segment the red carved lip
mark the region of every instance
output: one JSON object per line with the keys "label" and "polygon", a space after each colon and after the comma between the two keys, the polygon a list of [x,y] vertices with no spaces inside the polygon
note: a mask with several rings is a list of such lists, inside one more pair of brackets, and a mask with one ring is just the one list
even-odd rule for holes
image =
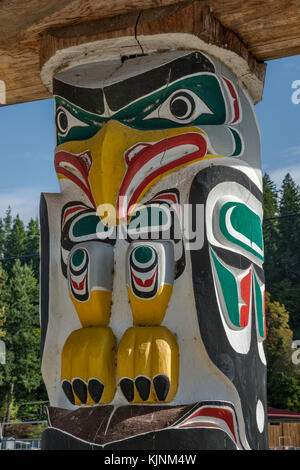
{"label": "red carved lip", "polygon": [[55,161],[54,159],[55,169],[56,173],[63,175],[67,178],[74,182],[77,186],[81,188],[87,196],[95,208],[96,206],[92,193],[89,182],[88,177],[92,164],[92,157],[89,151],[83,153],[79,155],[74,155],[68,152],[64,151],[58,151],[55,155]]}
{"label": "red carved lip", "polygon": [[[135,204],[146,187],[155,179],[166,172],[174,170],[179,167],[192,162],[194,160],[203,158],[206,154],[207,150],[207,143],[205,138],[202,134],[196,133],[188,133],[175,136],[164,139],[154,144],[144,143],[137,144],[126,152],[125,159],[128,165],[127,171],[120,187],[117,202],[117,215],[120,220],[126,220]],[[163,160],[166,152],[176,148],[178,146],[178,153],[164,163]],[[184,152],[184,146],[191,145],[197,148],[189,153]],[[153,162],[153,166],[148,167],[145,171],[146,165]],[[134,156],[129,159],[129,155],[133,150]],[[134,152],[140,146],[141,150]],[[162,154],[161,158],[154,159]],[[136,179],[136,184],[133,180]]]}

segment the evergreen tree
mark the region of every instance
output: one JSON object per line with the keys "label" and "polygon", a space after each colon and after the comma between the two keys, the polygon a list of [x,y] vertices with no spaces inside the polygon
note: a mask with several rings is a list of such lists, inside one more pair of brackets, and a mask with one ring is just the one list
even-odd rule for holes
{"label": "evergreen tree", "polygon": [[[40,232],[38,219],[31,219],[28,224],[26,232],[27,236],[25,248],[25,254],[30,255],[39,253],[39,244]],[[31,258],[27,258],[26,262],[31,265],[34,274],[37,280],[39,277],[39,256],[35,256]]]}
{"label": "evergreen tree", "polygon": [[[6,237],[6,241],[5,258],[7,258],[24,255],[26,251],[27,239],[27,235],[25,230],[23,222],[17,214],[13,222],[10,230]],[[14,264],[14,260],[10,260],[6,262],[5,268],[9,276],[12,274],[12,268]]]}
{"label": "evergreen tree", "polygon": [[0,219],[0,259],[3,258],[5,250],[6,236],[5,228],[4,223],[2,219]]}
{"label": "evergreen tree", "polygon": [[278,222],[275,218],[278,212],[278,203],[277,205],[278,193],[275,183],[270,178],[266,172],[263,177],[263,201],[264,219],[263,223],[264,243],[265,267],[266,289],[268,290],[276,275],[278,262],[278,245],[279,237]]}
{"label": "evergreen tree", "polygon": [[278,234],[272,235],[275,247],[275,251],[276,263],[273,262],[274,256],[270,253],[266,255],[265,269],[266,277],[266,284],[271,293],[273,298],[284,304],[290,313],[290,326],[294,333],[294,339],[300,338],[300,286],[299,282],[300,276],[300,217],[292,215],[300,212],[300,188],[293,180],[289,172],[283,180],[280,192],[281,196],[279,204]]}
{"label": "evergreen tree", "polygon": [[16,260],[12,269],[12,274],[8,282],[8,289],[6,297],[6,320],[5,327],[6,335],[5,339],[6,345],[6,365],[2,369],[2,402],[5,395],[7,403],[5,421],[9,420],[11,404],[14,396],[16,400],[27,400],[28,393],[41,387],[42,381],[40,369],[39,353],[40,337],[38,306],[38,285],[31,268],[27,265],[21,265],[20,260]]}
{"label": "evergreen tree", "polygon": [[300,217],[291,217],[292,214],[300,213],[300,188],[293,180],[290,174],[288,172],[283,181],[281,189],[281,196],[279,208],[280,218],[278,224],[280,235],[278,247],[278,272],[279,280],[288,279],[292,281],[298,282],[300,277],[300,256],[299,243],[300,239],[299,235],[300,225]]}

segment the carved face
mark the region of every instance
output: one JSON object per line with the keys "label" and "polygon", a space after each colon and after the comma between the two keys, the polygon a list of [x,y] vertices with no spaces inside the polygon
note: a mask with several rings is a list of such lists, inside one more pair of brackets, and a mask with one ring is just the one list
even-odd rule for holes
{"label": "carved face", "polygon": [[[72,319],[57,341],[61,350],[62,372],[59,380],[54,371],[53,401],[67,407],[66,396],[73,405],[89,404],[196,404],[191,414],[179,425],[221,429],[240,448],[265,446],[265,361],[262,343],[265,336],[261,181],[259,132],[250,98],[226,66],[198,52],[173,52],[129,60],[122,64],[91,64],[62,72],[54,79],[57,143],[55,166],[62,193],[57,204],[46,202],[51,220],[61,222],[60,267],[57,253],[53,264],[65,279],[59,286],[60,294],[69,300],[58,300],[58,309],[78,314],[80,326]],[[48,327],[45,351],[53,341]],[[50,298],[57,287],[51,279]]]}

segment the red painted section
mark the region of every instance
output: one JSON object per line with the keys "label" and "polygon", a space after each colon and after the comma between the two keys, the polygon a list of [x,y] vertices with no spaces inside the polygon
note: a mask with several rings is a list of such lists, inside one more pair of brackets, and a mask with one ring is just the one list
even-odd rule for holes
{"label": "red painted section", "polygon": [[240,116],[240,108],[238,100],[238,96],[234,86],[227,78],[223,77],[222,77],[226,84],[229,90],[231,96],[233,100],[234,113],[234,117],[230,124],[234,124],[239,120]]}
{"label": "red painted section", "polygon": [[241,307],[240,312],[240,326],[245,328],[248,324],[249,318],[250,305],[251,289],[251,277],[252,279],[251,273],[252,269],[251,268],[249,272],[241,281],[241,296],[244,301],[246,304]]}
{"label": "red painted section", "polygon": [[62,226],[64,226],[66,218],[71,214],[78,211],[86,210],[88,208],[85,206],[74,206],[74,207],[67,209],[64,213],[63,219]]}
{"label": "red painted section", "polygon": [[[56,173],[64,175],[67,178],[74,182],[77,186],[81,188],[88,197],[93,206],[96,207],[96,206],[89,183],[88,176],[90,170],[91,164],[87,165],[86,156],[90,159],[90,163],[92,162],[92,158],[89,152],[79,155],[74,155],[64,151],[58,151],[55,155],[55,167]],[[76,168],[83,178],[84,182],[75,175],[72,171],[62,167],[60,164],[65,162],[69,163]]]}
{"label": "red painted section", "polygon": [[204,416],[205,417],[211,417],[219,419],[225,421],[228,426],[236,442],[237,442],[237,440],[234,426],[234,422],[232,412],[231,410],[219,407],[205,407],[198,410],[187,419],[187,420],[183,422],[186,423],[190,420],[194,418],[199,416],[200,417]]}
{"label": "red painted section", "polygon": [[156,276],[157,272],[157,266],[155,270],[155,271],[152,277],[144,281],[141,279],[135,276],[131,268],[131,274],[136,282],[140,287],[149,287],[153,284],[155,276]]}
{"label": "red painted section", "polygon": [[80,283],[78,283],[72,279],[71,280],[73,287],[77,290],[83,290],[85,284],[86,278],[86,274]]}
{"label": "red painted section", "polygon": [[139,151],[130,162],[125,176],[120,188],[117,203],[117,214],[120,219],[124,219],[126,216],[124,209],[120,204],[120,199],[122,200],[125,196],[130,184],[138,172],[152,159],[158,155],[166,151],[179,146],[191,144],[197,146],[198,150],[196,151],[178,158],[171,162],[161,166],[148,175],[138,186],[133,193],[129,202],[127,212],[127,216],[129,215],[130,207],[134,205],[145,188],[156,178],[166,172],[188,163],[198,158],[202,158],[206,155],[207,149],[207,144],[205,139],[202,135],[195,133],[188,133],[182,135],[174,136],[160,141],[154,144],[146,146]]}

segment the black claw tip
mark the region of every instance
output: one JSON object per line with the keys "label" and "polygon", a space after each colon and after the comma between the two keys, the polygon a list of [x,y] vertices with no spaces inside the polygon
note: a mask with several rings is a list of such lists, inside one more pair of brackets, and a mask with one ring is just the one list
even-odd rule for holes
{"label": "black claw tip", "polygon": [[128,402],[132,402],[134,398],[134,383],[132,379],[124,378],[120,380],[120,387],[124,395]]}
{"label": "black claw tip", "polygon": [[71,383],[69,381],[65,380],[62,383],[62,388],[66,396],[71,403],[72,404],[74,405],[75,404],[75,400],[73,392]]}
{"label": "black claw tip", "polygon": [[103,394],[104,386],[99,380],[95,379],[90,379],[88,383],[88,391],[91,397],[95,403],[99,403]]}
{"label": "black claw tip", "polygon": [[151,380],[149,378],[142,376],[136,377],[135,384],[139,394],[143,401],[147,401],[149,397],[151,384]]}
{"label": "black claw tip", "polygon": [[81,402],[81,403],[85,404],[87,400],[87,388],[86,384],[83,380],[79,379],[74,379],[72,383],[73,388],[74,392],[77,396]]}
{"label": "black claw tip", "polygon": [[157,396],[160,401],[165,401],[166,398],[169,392],[170,387],[170,383],[169,379],[166,375],[162,374],[160,374],[155,377],[154,376],[153,382],[155,390]]}

